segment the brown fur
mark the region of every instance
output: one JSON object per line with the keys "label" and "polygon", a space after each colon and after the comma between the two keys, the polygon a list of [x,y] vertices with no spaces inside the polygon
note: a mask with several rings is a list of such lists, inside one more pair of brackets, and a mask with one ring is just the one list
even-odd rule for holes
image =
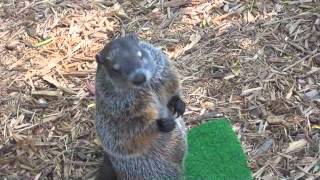
{"label": "brown fur", "polygon": [[143,107],[141,107],[140,112],[136,112],[138,113],[142,113],[140,114],[143,115],[143,119],[147,121],[155,121],[159,116],[159,111],[155,110],[157,109],[157,106],[153,103],[149,103],[147,106]]}
{"label": "brown fur", "polygon": [[151,147],[152,143],[155,139],[159,137],[159,133],[157,132],[153,132],[153,133],[141,135],[141,136],[134,137],[132,140],[128,141],[129,142],[126,147],[127,147],[130,154],[144,153],[144,152],[148,151]]}

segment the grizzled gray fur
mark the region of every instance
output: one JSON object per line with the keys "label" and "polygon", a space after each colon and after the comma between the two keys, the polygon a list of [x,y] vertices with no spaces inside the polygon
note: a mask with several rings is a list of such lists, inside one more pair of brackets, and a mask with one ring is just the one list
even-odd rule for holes
{"label": "grizzled gray fur", "polygon": [[180,90],[180,86],[177,74],[166,55],[152,45],[139,39],[136,35],[131,34],[126,36],[114,39],[103,48],[96,56],[97,61],[96,84],[96,126],[97,134],[101,141],[105,152],[104,162],[96,178],[101,179],[136,180],[145,180],[156,179],[163,180],[167,179],[174,180],[181,179],[183,175],[183,169],[184,159],[187,151],[186,130],[184,122],[182,118],[185,108],[185,104],[181,97]]}

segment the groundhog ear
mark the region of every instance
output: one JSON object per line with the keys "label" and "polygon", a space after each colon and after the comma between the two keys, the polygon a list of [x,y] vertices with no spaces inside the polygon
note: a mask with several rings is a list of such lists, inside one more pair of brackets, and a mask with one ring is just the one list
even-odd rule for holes
{"label": "groundhog ear", "polygon": [[127,36],[132,39],[138,41],[139,39],[137,34],[133,33],[129,33]]}
{"label": "groundhog ear", "polygon": [[100,53],[96,54],[95,58],[98,64],[99,62],[100,64],[104,62],[104,59]]}
{"label": "groundhog ear", "polygon": [[111,61],[109,56],[106,56],[100,53],[98,53],[95,57],[95,58],[97,62],[98,63],[102,64],[106,62],[107,61]]}

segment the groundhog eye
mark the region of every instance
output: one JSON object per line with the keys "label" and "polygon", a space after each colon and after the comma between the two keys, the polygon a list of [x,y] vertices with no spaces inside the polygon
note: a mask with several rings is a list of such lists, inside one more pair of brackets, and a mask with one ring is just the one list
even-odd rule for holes
{"label": "groundhog eye", "polygon": [[142,58],[142,52],[141,51],[137,51],[137,57]]}

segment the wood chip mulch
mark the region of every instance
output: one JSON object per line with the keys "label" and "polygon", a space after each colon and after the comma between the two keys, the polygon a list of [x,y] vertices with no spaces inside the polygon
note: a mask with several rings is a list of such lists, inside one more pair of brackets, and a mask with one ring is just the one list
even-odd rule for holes
{"label": "wood chip mulch", "polygon": [[248,157],[248,165],[251,169],[255,179],[318,179],[320,175],[320,30],[320,0],[275,1],[265,0],[248,1],[238,0],[162,0],[124,1],[52,0],[48,1],[32,0],[19,1],[3,0],[0,4],[0,173],[0,179],[88,179],[94,174],[102,159],[102,150],[94,128],[94,79],[96,64],[94,56],[104,44],[114,37],[134,31],[142,38],[163,49],[174,62],[180,73],[184,96],[188,105],[185,120],[190,128],[200,124],[208,118],[224,116],[229,117]]}

